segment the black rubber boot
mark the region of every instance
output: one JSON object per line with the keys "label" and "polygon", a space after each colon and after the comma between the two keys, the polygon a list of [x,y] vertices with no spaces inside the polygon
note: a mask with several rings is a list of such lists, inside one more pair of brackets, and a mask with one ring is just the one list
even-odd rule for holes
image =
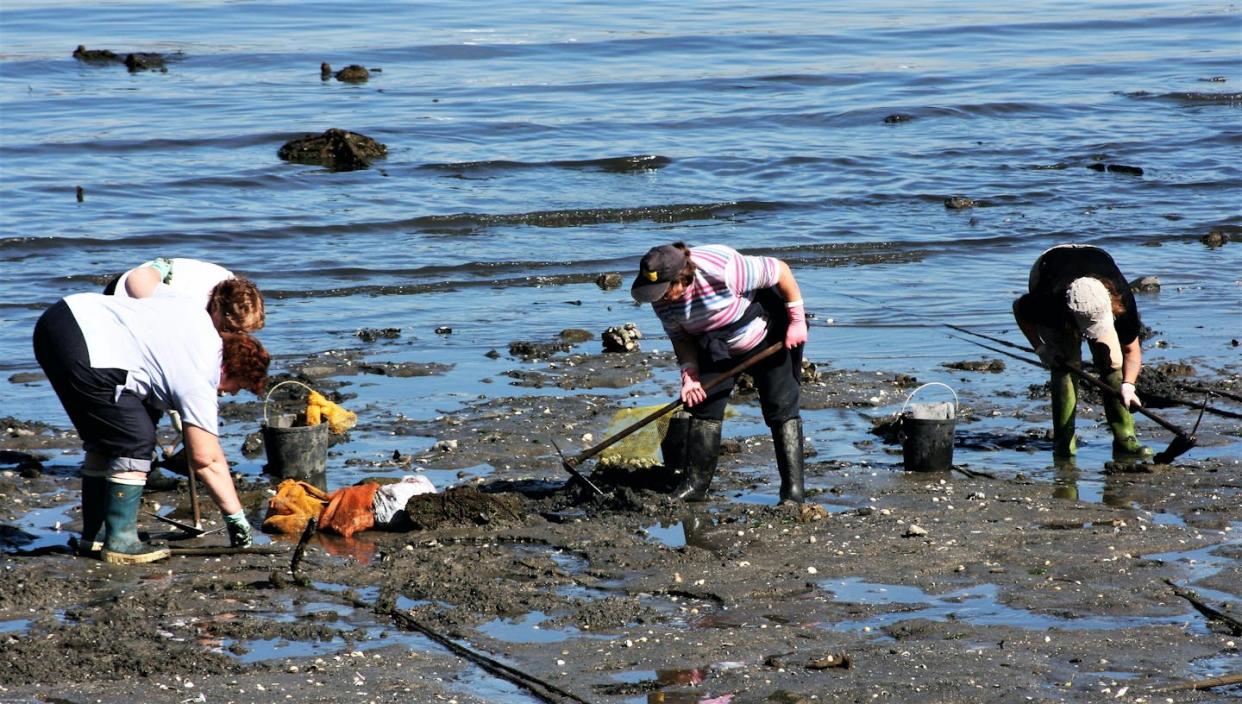
{"label": "black rubber boot", "polygon": [[679,412],[672,415],[669,419],[667,428],[661,443],[661,453],[666,471],[661,491],[671,491],[679,485],[687,470],[686,454],[687,438],[691,417],[688,413]]}
{"label": "black rubber boot", "polygon": [[686,446],[686,462],[685,475],[681,483],[674,492],[674,496],[684,501],[697,502],[706,500],[709,486],[717,467],[721,442],[722,421],[692,418],[687,429]]}
{"label": "black rubber boot", "polygon": [[121,484],[107,481],[107,504],[105,521],[107,532],[101,558],[109,564],[135,564],[151,562],[167,558],[171,555],[166,547],[143,543],[140,539],[137,530],[137,518],[143,491],[143,486]]}
{"label": "black rubber boot", "polygon": [[804,439],[801,418],[793,418],[785,421],[772,429],[776,460],[781,481],[779,498],[782,503],[789,502],[800,504],[804,502]]}
{"label": "black rubber boot", "polygon": [[106,477],[98,476],[83,476],[81,484],[81,506],[83,526],[80,542],[77,547],[77,553],[81,556],[98,557],[102,547],[102,529],[104,524],[108,501],[108,487]]}

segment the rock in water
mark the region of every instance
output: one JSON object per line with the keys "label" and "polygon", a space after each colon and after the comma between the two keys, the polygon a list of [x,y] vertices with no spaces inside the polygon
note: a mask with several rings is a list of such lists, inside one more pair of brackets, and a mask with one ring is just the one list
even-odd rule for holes
{"label": "rock in water", "polygon": [[336,73],[335,78],[339,81],[357,83],[365,82],[369,79],[370,75],[369,71],[363,66],[354,64],[347,66]]}
{"label": "rock in water", "polygon": [[345,171],[366,168],[374,159],[387,157],[387,146],[363,135],[336,128],[332,128],[318,135],[310,134],[288,142],[279,149],[278,155],[281,159],[303,164],[322,165],[334,170]]}

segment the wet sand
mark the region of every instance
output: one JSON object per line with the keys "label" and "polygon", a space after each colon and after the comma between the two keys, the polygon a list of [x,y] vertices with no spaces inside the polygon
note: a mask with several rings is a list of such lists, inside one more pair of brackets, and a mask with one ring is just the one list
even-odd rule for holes
{"label": "wet sand", "polygon": [[[711,502],[687,506],[649,488],[668,483],[661,469],[597,471],[606,499],[569,487],[548,438],[600,433],[619,401],[595,390],[649,386],[652,372],[671,364],[667,354],[569,355],[513,377],[515,383],[563,390],[551,396],[495,395],[431,420],[386,421],[364,411],[358,433],[380,430],[457,442],[371,464],[377,475],[407,468],[459,469],[460,485],[420,513],[435,526],[408,532],[370,531],[346,540],[319,534],[293,576],[290,554],[176,558],[153,566],[119,567],[67,555],[60,547],[78,526],[76,476],[64,464],[8,463],[0,479],[6,552],[0,589],[0,701],[139,701],[680,702],[973,702],[1216,701],[1242,696],[1242,687],[1157,693],[1160,687],[1242,671],[1241,635],[1199,613],[1165,581],[1194,590],[1206,602],[1242,618],[1242,463],[1213,449],[1241,433],[1235,420],[1205,417],[1203,443],[1172,466],[1062,468],[1049,480],[965,465],[950,473],[908,473],[901,470],[900,446],[873,435],[854,439],[884,461],[846,462],[816,453],[807,458],[808,505],[775,506],[777,480],[769,437],[729,432]],[[1048,452],[1045,417],[1030,413],[1028,400],[999,397],[963,406],[957,439],[1010,452]],[[820,368],[819,379],[804,386],[806,408],[867,410],[909,392],[917,380],[898,374]],[[75,445],[71,433],[38,428],[7,433],[0,448],[48,457]],[[259,479],[242,488],[254,522],[260,521],[271,485]],[[350,393],[348,372],[320,364],[315,383]],[[148,498],[187,514],[185,484]],[[239,402],[224,409],[229,418],[258,425],[259,405]],[[438,637],[512,668],[506,674],[431,640]],[[1016,416],[1009,433],[977,432],[979,420]],[[1102,480],[1102,496],[1080,496],[1082,474]],[[175,545],[220,545],[218,534]],[[1156,450],[1168,441],[1142,426]],[[1233,377],[1198,380],[1207,385],[1236,384]]]}

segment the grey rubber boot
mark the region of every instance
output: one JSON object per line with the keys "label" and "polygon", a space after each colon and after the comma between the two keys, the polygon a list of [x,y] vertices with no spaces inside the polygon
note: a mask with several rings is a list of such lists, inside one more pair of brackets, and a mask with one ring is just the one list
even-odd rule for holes
{"label": "grey rubber boot", "polygon": [[139,538],[137,531],[137,518],[144,486],[128,485],[107,481],[106,535],[101,558],[109,564],[135,564],[151,562],[167,558],[171,555],[166,547],[143,543]]}
{"label": "grey rubber boot", "polygon": [[782,503],[787,501],[800,504],[804,502],[804,438],[801,418],[793,418],[785,421],[772,429],[776,460],[781,481],[779,498]]}
{"label": "grey rubber boot", "polygon": [[81,556],[98,556],[102,548],[102,529],[104,524],[108,500],[107,478],[98,476],[83,476],[81,483],[81,507],[83,526],[80,542],[77,547],[77,553]]}
{"label": "grey rubber boot", "polygon": [[717,468],[721,441],[722,421],[692,418],[687,429],[685,475],[681,483],[674,491],[674,496],[684,501],[697,502],[706,500],[709,486]]}

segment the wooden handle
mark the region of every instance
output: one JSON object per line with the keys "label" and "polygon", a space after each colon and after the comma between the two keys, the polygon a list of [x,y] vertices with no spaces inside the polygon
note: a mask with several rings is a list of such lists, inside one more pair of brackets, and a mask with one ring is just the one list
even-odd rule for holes
{"label": "wooden handle", "polygon": [[[594,456],[655,420],[683,405],[683,401],[678,398],[596,445],[567,460],[566,463],[573,467]],[[783,347],[783,340],[773,343],[760,352],[732,368],[703,386],[704,393],[709,391],[724,381],[735,376],[775,353]]]}

